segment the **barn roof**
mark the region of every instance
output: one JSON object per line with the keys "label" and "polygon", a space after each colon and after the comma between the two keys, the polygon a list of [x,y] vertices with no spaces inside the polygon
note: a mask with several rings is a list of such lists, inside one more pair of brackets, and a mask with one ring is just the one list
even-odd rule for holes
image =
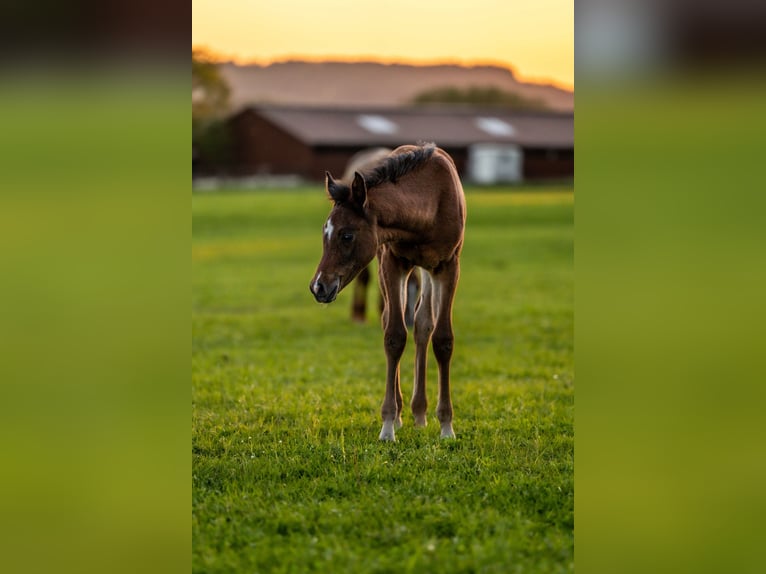
{"label": "barn roof", "polygon": [[413,107],[403,108],[316,108],[273,106],[256,106],[245,109],[258,114],[299,140],[311,146],[332,145],[364,146],[383,145],[392,146],[420,141],[435,141],[437,145],[461,147],[477,143],[513,143],[528,147],[574,148],[574,118],[572,113],[530,112],[514,112],[496,108]]}

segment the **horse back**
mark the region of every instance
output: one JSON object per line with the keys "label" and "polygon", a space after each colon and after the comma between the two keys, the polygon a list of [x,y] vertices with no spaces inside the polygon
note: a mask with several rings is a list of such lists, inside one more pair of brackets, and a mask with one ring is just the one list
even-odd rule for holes
{"label": "horse back", "polygon": [[[451,156],[441,148],[435,147],[433,154],[423,167],[423,172],[412,177],[418,183],[413,183],[417,188],[420,200],[425,203],[429,203],[435,207],[434,218],[442,216],[450,216],[450,218],[461,222],[461,228],[465,221],[465,200],[462,186],[455,163]],[[418,150],[420,146],[409,145],[402,145],[393,150],[390,155],[394,156]],[[445,208],[448,213],[443,213]]]}
{"label": "horse back", "polygon": [[[433,154],[421,168],[402,180],[397,186],[403,191],[400,197],[402,207],[407,206],[405,212],[418,219],[412,226],[419,229],[418,240],[413,242],[410,238],[393,248],[403,256],[426,268],[433,268],[439,262],[450,259],[460,253],[463,241],[466,216],[466,209],[464,193],[454,161],[444,150],[436,147]],[[406,145],[394,149],[392,156],[416,150],[418,146]],[[422,263],[417,259],[423,259]]]}

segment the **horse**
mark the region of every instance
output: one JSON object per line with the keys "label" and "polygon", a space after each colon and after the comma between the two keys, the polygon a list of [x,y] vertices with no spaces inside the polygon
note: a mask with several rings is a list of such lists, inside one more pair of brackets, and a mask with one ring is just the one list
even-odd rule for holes
{"label": "horse", "polygon": [[[375,147],[362,150],[353,155],[349,161],[342,177],[342,182],[350,185],[356,171],[364,171],[376,166],[391,154],[393,150],[383,147]],[[353,294],[351,304],[351,321],[362,323],[366,322],[367,294],[371,276],[370,266],[367,266],[359,273],[354,281]],[[414,309],[419,287],[419,277],[416,273],[412,273],[407,284],[405,315],[405,322],[408,327],[412,327],[414,320]],[[380,313],[383,313],[383,299],[379,289],[379,305]]]}
{"label": "horse", "polygon": [[452,422],[453,410],[450,394],[450,367],[454,343],[452,308],[459,277],[459,260],[463,244],[466,215],[465,197],[454,161],[446,152],[432,144],[407,145],[396,148],[385,161],[368,171],[356,172],[350,185],[335,180],[329,172],[324,173],[326,193],[334,204],[323,227],[323,253],[309,288],[318,303],[332,303],[342,289],[377,256],[380,283],[384,301],[382,320],[387,367],[385,395],[381,408],[382,428],[378,439],[395,442],[395,429],[402,426],[403,397],[400,384],[399,363],[406,345],[407,335],[403,306],[403,294],[408,276],[417,268],[421,278],[421,287],[414,318],[415,370],[413,393],[410,405],[416,427],[427,425],[426,368],[428,346],[431,342],[438,369],[439,388],[436,414],[441,426],[441,439],[455,438]]}

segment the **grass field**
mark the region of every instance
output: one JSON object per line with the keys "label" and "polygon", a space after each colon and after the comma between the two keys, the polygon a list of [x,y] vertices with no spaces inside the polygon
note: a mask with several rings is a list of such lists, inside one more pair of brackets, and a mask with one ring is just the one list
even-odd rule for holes
{"label": "grass field", "polygon": [[[321,230],[330,206],[320,187],[295,191],[232,192],[193,196],[193,353],[192,358],[193,572],[274,572],[521,573],[572,572],[574,531],[573,194],[569,189],[467,191],[468,220],[454,318],[456,340],[452,368],[455,441],[440,441],[436,407],[436,362],[429,356],[429,426],[416,430],[408,409],[395,444],[377,441],[385,382],[385,361],[380,326],[372,304],[366,326],[350,322],[350,291],[344,291],[335,303],[321,307],[307,289],[321,254]],[[402,384],[406,404],[412,389],[414,344],[410,338],[402,362]]]}

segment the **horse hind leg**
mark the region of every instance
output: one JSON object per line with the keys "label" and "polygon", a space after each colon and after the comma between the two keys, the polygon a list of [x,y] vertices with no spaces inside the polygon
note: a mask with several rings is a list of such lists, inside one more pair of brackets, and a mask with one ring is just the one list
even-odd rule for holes
{"label": "horse hind leg", "polygon": [[423,270],[418,270],[420,277],[420,296],[414,311],[414,338],[416,347],[415,356],[415,367],[413,392],[410,406],[414,418],[415,426],[427,426],[427,407],[426,380],[428,347],[434,327],[434,320],[432,302],[432,282],[427,272]]}
{"label": "horse hind leg", "polygon": [[452,325],[452,305],[459,275],[459,263],[455,257],[434,279],[434,305],[436,317],[432,341],[433,351],[438,365],[439,377],[439,391],[437,409],[437,416],[441,425],[441,438],[456,438],[452,426],[453,411],[450,393],[450,366],[454,343],[454,335]]}
{"label": "horse hind leg", "polygon": [[366,304],[368,285],[370,281],[370,272],[369,267],[365,267],[359,274],[354,282],[354,286],[352,302],[352,311],[351,309],[352,320],[361,323],[366,322]]}
{"label": "horse hind leg", "polygon": [[406,285],[405,325],[409,328],[414,326],[414,320],[415,310],[417,303],[421,280],[419,272],[414,272],[409,275]]}

